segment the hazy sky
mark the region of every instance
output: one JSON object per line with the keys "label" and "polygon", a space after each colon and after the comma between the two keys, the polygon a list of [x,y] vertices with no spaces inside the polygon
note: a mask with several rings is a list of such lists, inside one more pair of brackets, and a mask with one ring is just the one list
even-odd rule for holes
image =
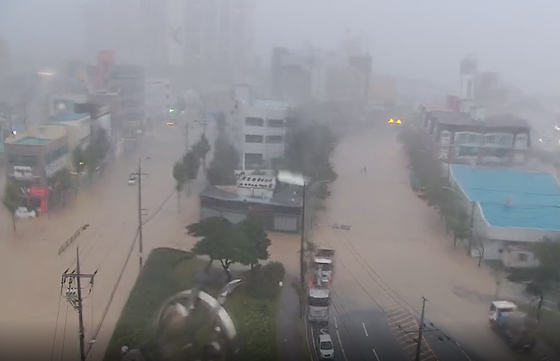
{"label": "hazy sky", "polygon": [[[370,48],[376,70],[409,77],[426,78],[445,85],[454,85],[457,81],[458,60],[468,53],[474,53],[479,59],[480,68],[500,71],[507,80],[528,90],[560,93],[560,50],[558,36],[560,32],[560,0],[384,0],[257,0],[257,18],[255,40],[260,54],[267,54],[273,45],[300,46],[306,39],[321,47],[336,47],[347,27],[365,31],[369,37]],[[83,51],[82,4],[86,0],[0,0],[0,31],[12,44],[15,49],[35,48],[45,53],[49,48],[72,55],[79,55]]]}

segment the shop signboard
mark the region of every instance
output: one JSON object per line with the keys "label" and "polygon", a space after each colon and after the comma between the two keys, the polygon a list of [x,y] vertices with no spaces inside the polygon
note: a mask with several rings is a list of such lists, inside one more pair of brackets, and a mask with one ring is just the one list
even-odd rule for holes
{"label": "shop signboard", "polygon": [[13,175],[15,179],[28,178],[33,177],[33,171],[32,167],[26,166],[14,166],[13,169],[14,171]]}
{"label": "shop signboard", "polygon": [[46,187],[39,187],[31,186],[29,190],[29,195],[33,197],[40,198],[46,198],[48,193],[48,188]]}

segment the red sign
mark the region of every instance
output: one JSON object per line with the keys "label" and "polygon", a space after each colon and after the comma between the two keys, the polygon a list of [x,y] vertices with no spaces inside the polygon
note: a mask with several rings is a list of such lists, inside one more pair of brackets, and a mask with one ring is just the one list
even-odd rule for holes
{"label": "red sign", "polygon": [[33,197],[42,198],[46,198],[48,193],[48,188],[46,187],[36,187],[32,186],[29,191],[29,195]]}

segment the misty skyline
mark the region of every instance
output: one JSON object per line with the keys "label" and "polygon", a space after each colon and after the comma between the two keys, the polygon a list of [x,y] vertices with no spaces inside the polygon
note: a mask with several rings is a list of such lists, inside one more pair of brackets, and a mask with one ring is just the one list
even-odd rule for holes
{"label": "misty skyline", "polygon": [[[307,41],[322,48],[336,48],[344,35],[345,27],[357,32],[362,31],[369,37],[369,51],[373,57],[374,71],[398,76],[426,79],[447,87],[457,88],[459,60],[470,52],[478,57],[481,70],[494,70],[500,72],[505,80],[530,92],[560,93],[560,75],[556,67],[560,62],[560,51],[554,47],[556,34],[560,33],[560,23],[554,22],[560,13],[560,3],[550,0],[542,0],[537,4],[524,1],[493,0],[489,1],[397,0],[381,2],[372,0],[305,0],[259,0],[257,4],[254,40],[256,54],[267,63],[273,46],[300,47]],[[83,6],[88,0],[0,0],[0,34],[7,39],[13,52],[30,51],[52,57],[83,58],[85,51]]]}

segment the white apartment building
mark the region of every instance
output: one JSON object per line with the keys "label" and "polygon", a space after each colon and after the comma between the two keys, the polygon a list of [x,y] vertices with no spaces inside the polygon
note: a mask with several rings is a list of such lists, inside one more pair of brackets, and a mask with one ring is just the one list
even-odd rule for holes
{"label": "white apartment building", "polygon": [[234,87],[235,110],[230,114],[228,127],[230,138],[240,155],[243,169],[270,168],[276,160],[281,159],[284,155],[285,149],[286,123],[289,107],[287,103],[282,101],[254,98],[251,93],[251,88],[245,84]]}
{"label": "white apartment building", "polygon": [[150,119],[156,121],[166,119],[169,110],[172,106],[170,83],[169,79],[149,79],[145,81],[145,109],[146,119]]}

